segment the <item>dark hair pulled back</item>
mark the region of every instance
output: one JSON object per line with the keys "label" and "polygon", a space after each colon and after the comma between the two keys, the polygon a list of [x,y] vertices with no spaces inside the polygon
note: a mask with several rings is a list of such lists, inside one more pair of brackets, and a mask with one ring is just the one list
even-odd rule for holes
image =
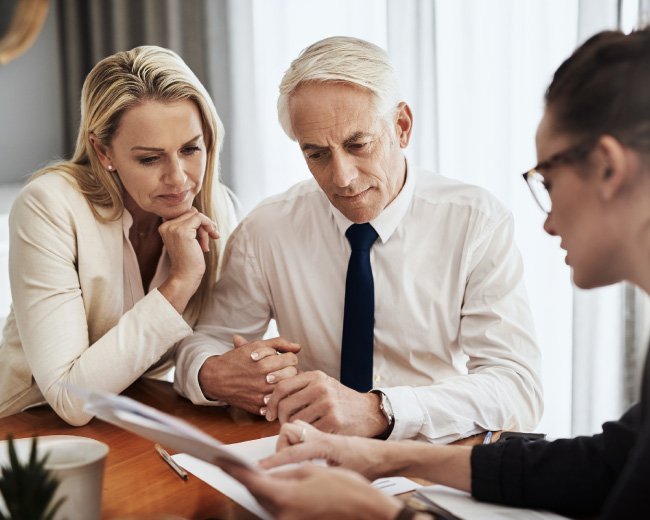
{"label": "dark hair pulled back", "polygon": [[603,31],[593,36],[584,43],[558,68],[546,93],[545,100],[547,108],[553,112],[558,131],[574,134],[582,139],[595,138],[605,134],[614,136],[624,144],[637,148],[650,148],[650,27],[627,34],[615,31]]}

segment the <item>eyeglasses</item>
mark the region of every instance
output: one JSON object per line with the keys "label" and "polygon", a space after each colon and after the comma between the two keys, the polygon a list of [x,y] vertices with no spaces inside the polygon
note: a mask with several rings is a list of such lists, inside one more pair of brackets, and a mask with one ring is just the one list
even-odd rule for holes
{"label": "eyeglasses", "polygon": [[548,214],[551,210],[552,206],[551,199],[548,189],[548,184],[541,172],[549,170],[561,164],[568,164],[579,161],[585,157],[595,144],[591,138],[590,140],[582,142],[575,146],[554,155],[549,159],[538,164],[533,168],[523,174],[523,178],[527,183],[535,200],[542,210]]}

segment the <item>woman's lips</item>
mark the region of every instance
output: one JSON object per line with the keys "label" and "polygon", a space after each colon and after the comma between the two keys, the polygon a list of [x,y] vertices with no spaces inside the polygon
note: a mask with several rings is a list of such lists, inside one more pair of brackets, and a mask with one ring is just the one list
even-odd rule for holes
{"label": "woman's lips", "polygon": [[165,194],[157,196],[157,198],[161,199],[167,202],[175,204],[183,202],[187,197],[189,190],[187,190],[179,193],[175,193]]}

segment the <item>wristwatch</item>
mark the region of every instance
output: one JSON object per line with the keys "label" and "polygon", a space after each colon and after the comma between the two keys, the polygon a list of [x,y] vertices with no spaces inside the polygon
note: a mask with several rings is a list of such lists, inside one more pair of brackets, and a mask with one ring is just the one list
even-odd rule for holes
{"label": "wristwatch", "polygon": [[379,435],[374,438],[384,440],[388,439],[392,432],[394,427],[395,421],[394,413],[389,399],[386,394],[379,390],[371,390],[371,392],[376,394],[380,396],[380,410],[388,421],[388,425],[386,429]]}

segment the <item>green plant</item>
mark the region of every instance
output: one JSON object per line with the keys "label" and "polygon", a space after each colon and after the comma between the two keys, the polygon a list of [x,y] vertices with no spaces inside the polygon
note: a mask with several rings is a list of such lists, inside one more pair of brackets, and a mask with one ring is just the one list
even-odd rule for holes
{"label": "green plant", "polygon": [[0,511],[0,520],[52,520],[65,499],[61,498],[54,505],[50,504],[59,485],[59,480],[45,466],[48,457],[47,453],[41,459],[37,459],[37,440],[35,436],[32,440],[29,461],[24,464],[18,460],[12,436],[8,436],[8,447],[10,466],[1,468],[0,483],[0,490],[10,516],[4,516]]}

